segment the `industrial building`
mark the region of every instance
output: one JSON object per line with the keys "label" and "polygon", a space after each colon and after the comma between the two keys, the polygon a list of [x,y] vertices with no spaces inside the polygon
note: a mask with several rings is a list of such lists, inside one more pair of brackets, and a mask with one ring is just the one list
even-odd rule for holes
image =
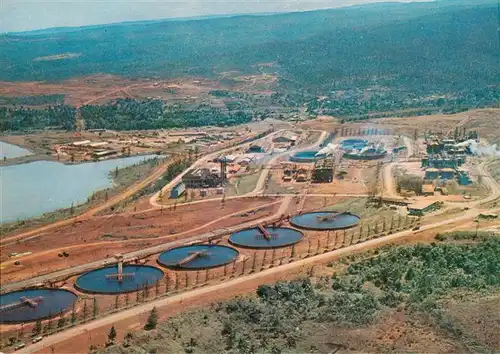
{"label": "industrial building", "polygon": [[117,151],[111,150],[105,150],[103,151],[96,151],[92,153],[92,157],[95,159],[99,159],[105,157],[106,157],[117,154]]}
{"label": "industrial building", "polygon": [[434,195],[435,189],[434,185],[432,184],[425,184],[423,185],[422,186],[422,194],[425,196],[430,196]]}
{"label": "industrial building", "polygon": [[408,205],[407,208],[409,216],[410,215],[420,216],[424,215],[424,214],[438,209],[440,204],[438,201],[421,201],[416,203]]}
{"label": "industrial building", "polygon": [[220,187],[223,183],[225,179],[224,177],[224,173],[215,173],[207,168],[199,168],[190,171],[182,177],[182,181],[185,185],[186,188],[211,188]]}
{"label": "industrial building", "polygon": [[457,180],[459,184],[460,185],[465,186],[471,184],[472,182],[470,177],[466,171],[457,171]]}
{"label": "industrial building", "polygon": [[465,156],[461,155],[454,155],[442,154],[444,155],[438,154],[440,155],[429,155],[428,157],[422,158],[421,163],[421,167],[428,167],[441,169],[442,168],[452,168],[454,169],[459,167],[465,163]]}
{"label": "industrial building", "polygon": [[312,182],[317,183],[329,183],[333,181],[334,171],[334,165],[332,159],[328,158],[328,159],[317,161],[316,160],[312,174]]}
{"label": "industrial building", "polygon": [[435,168],[427,168],[425,171],[425,179],[428,180],[432,180],[439,179],[439,169]]}
{"label": "industrial building", "polygon": [[430,167],[425,170],[425,175],[424,179],[432,181],[437,179],[450,180],[454,179],[456,174],[456,170],[452,168],[439,168],[441,169]]}
{"label": "industrial building", "polygon": [[454,169],[450,168],[444,168],[439,171],[440,177],[442,179],[446,180],[450,180],[454,179],[455,171]]}
{"label": "industrial building", "polygon": [[407,149],[407,147],[403,145],[402,146],[398,146],[393,148],[392,152],[395,154],[399,153],[403,151],[406,151]]}
{"label": "industrial building", "polygon": [[251,145],[246,151],[246,153],[265,153],[265,152],[264,148],[258,145]]}
{"label": "industrial building", "polygon": [[277,137],[273,139],[273,142],[276,143],[288,143],[292,145],[294,145],[298,138],[298,136],[291,132],[287,131],[284,132],[284,133]]}

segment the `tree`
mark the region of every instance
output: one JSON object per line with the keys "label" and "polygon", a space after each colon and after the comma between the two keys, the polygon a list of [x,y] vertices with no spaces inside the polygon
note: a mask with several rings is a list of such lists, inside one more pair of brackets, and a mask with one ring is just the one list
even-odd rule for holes
{"label": "tree", "polygon": [[123,346],[126,347],[130,346],[130,342],[132,341],[133,337],[132,333],[131,332],[127,332],[125,336],[124,337],[124,341]]}
{"label": "tree", "polygon": [[76,311],[75,304],[73,304],[71,316],[71,324],[75,324],[77,319],[76,316]]}
{"label": "tree", "polygon": [[83,312],[83,317],[84,321],[85,321],[88,315],[88,309],[87,304],[85,299],[84,303]]}
{"label": "tree", "polygon": [[117,333],[114,327],[115,326],[112,326],[108,335],[108,341],[114,343],[115,339],[116,339]]}
{"label": "tree", "polygon": [[51,320],[52,316],[51,314],[50,311],[48,316],[49,318],[47,322],[44,327],[43,332],[47,334],[48,334],[52,331],[53,327],[52,318]]}
{"label": "tree", "polygon": [[93,317],[94,319],[98,316],[99,312],[99,308],[96,297],[94,297],[93,300]]}
{"label": "tree", "polygon": [[61,328],[65,327],[66,323],[66,319],[62,313],[61,312],[60,317],[57,323],[57,328]]}
{"label": "tree", "polygon": [[156,307],[153,307],[147,319],[147,321],[144,327],[145,330],[151,330],[156,328],[158,319],[158,315]]}
{"label": "tree", "polygon": [[33,335],[37,335],[41,333],[42,331],[42,323],[40,319],[38,319],[35,324],[34,328],[33,329]]}

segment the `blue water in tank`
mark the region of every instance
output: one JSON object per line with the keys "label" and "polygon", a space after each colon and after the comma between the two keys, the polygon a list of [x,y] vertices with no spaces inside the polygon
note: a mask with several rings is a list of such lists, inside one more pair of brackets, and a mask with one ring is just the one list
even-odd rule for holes
{"label": "blue water in tank", "polygon": [[0,311],[0,323],[16,323],[27,322],[57,316],[61,313],[71,308],[77,300],[77,295],[67,290],[59,289],[29,289],[27,290],[11,292],[0,296],[0,309],[11,304],[16,304],[20,302],[22,297],[29,299],[34,299],[38,297],[44,297],[35,307],[26,306],[22,306],[6,310]]}

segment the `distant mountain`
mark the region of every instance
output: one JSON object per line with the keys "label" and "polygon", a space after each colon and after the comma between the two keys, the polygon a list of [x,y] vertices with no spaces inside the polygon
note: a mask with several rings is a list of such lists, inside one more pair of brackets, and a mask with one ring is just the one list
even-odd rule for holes
{"label": "distant mountain", "polygon": [[[3,35],[23,36],[38,35],[46,35],[50,34],[72,32],[90,29],[94,29],[118,26],[128,26],[152,24],[160,22],[173,22],[178,21],[182,22],[187,21],[195,21],[211,19],[225,18],[242,16],[246,16],[249,14],[222,14],[218,15],[211,15],[187,17],[180,17],[154,20],[132,21],[128,21],[113,23],[93,25],[81,26],[53,27],[42,29],[33,30],[17,32],[11,32],[3,33]],[[252,13],[251,16],[269,16],[277,13]]]}
{"label": "distant mountain", "polygon": [[244,15],[193,20],[151,21],[87,27],[72,29],[63,28],[0,36],[0,66],[0,80],[9,81],[38,80],[59,80],[97,73],[108,73],[132,77],[163,77],[200,76],[213,77],[224,71],[238,70],[244,73],[260,72],[256,64],[273,62],[282,87],[315,93],[341,89],[363,88],[377,85],[410,92],[430,93],[472,89],[500,83],[500,76],[497,7],[493,1],[461,1],[441,0],[433,3],[390,3],[328,10],[258,16]]}

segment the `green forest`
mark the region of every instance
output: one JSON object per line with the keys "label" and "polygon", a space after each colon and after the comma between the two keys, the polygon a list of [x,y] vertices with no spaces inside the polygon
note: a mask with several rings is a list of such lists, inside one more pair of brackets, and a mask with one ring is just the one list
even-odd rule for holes
{"label": "green forest", "polygon": [[[402,110],[413,116],[439,112],[454,113],[473,108],[498,106],[500,101],[500,43],[497,32],[497,9],[495,1],[444,0],[424,3],[388,3],[327,10],[259,16],[250,15],[186,21],[158,21],[85,27],[77,29],[59,29],[0,35],[0,65],[4,68],[0,73],[0,81],[57,81],[101,72],[133,78],[163,78],[196,77],[219,78],[222,72],[235,71],[244,74],[274,73],[280,78],[273,99],[285,108],[306,106],[311,114],[330,114],[349,119],[360,119],[393,115]],[[83,109],[88,128],[140,129],[211,125],[231,125],[247,121],[250,115],[236,110],[252,111],[256,107],[247,107],[238,101],[229,102],[231,114],[207,107],[172,112],[160,109],[161,103],[153,101],[143,102],[121,101],[101,107],[89,106]],[[0,129],[19,130],[57,125],[69,130],[73,123],[51,116],[55,108],[41,111],[39,119],[36,112],[16,107],[14,111],[0,111]],[[215,90],[210,93],[216,97],[239,99],[242,94],[223,90]],[[60,97],[28,98],[28,103],[60,101]],[[43,59],[63,53],[79,54],[56,60]],[[10,103],[22,104],[23,99]],[[65,112],[70,108],[56,108]],[[10,115],[12,122],[4,121]]]}
{"label": "green forest", "polygon": [[[464,1],[441,1],[433,3],[383,4],[338,9],[263,16],[240,16],[192,21],[158,21],[150,23],[108,25],[63,31],[5,34],[1,36],[0,80],[10,81],[41,80],[52,81],[96,73],[109,73],[132,77],[214,76],[223,71],[259,72],[256,64],[274,62],[284,87],[316,94],[337,90],[371,87],[375,85],[419,93],[456,91],[480,88],[499,83],[499,45],[497,35],[497,4],[484,0],[481,5]],[[39,60],[35,59],[62,53],[80,53],[78,57],[62,60]]]}
{"label": "green forest", "polygon": [[[320,276],[313,283],[309,278],[260,286],[253,297],[242,297],[226,302],[216,304],[209,308],[178,315],[161,324],[152,332],[145,331],[127,335],[127,342],[105,349],[107,353],[142,352],[208,353],[272,353],[313,351],[312,346],[321,344],[313,340],[309,348],[308,328],[315,334],[322,332],[322,328],[333,328],[321,341],[337,343],[355,350],[368,343],[347,343],[342,334],[348,329],[364,328],[375,322],[384,312],[404,310],[415,321],[420,316],[429,316],[431,323],[450,340],[471,352],[484,352],[495,351],[490,343],[477,339],[474,333],[466,332],[448,320],[443,309],[443,299],[456,295],[458,300],[463,299],[459,294],[473,293],[479,296],[498,293],[500,289],[500,237],[483,232],[478,238],[473,232],[459,238],[466,243],[453,243],[443,242],[384,248],[367,257],[360,256],[360,260],[351,259],[342,261],[350,264],[346,270],[332,277]],[[441,236],[440,240],[446,240],[448,236]]]}
{"label": "green forest", "polygon": [[[156,99],[140,101],[129,99],[119,99],[109,104],[103,105],[88,105],[80,108],[81,116],[84,120],[86,129],[136,130],[149,129],[180,128],[204,126],[231,126],[250,122],[253,117],[251,113],[240,111],[223,111],[219,109],[208,107],[203,107],[188,110],[165,107],[164,102]],[[73,130],[75,126],[75,119],[76,109],[63,105],[59,105],[43,109],[17,108],[10,108],[0,107],[0,131],[21,131],[52,128],[56,129]]]}

